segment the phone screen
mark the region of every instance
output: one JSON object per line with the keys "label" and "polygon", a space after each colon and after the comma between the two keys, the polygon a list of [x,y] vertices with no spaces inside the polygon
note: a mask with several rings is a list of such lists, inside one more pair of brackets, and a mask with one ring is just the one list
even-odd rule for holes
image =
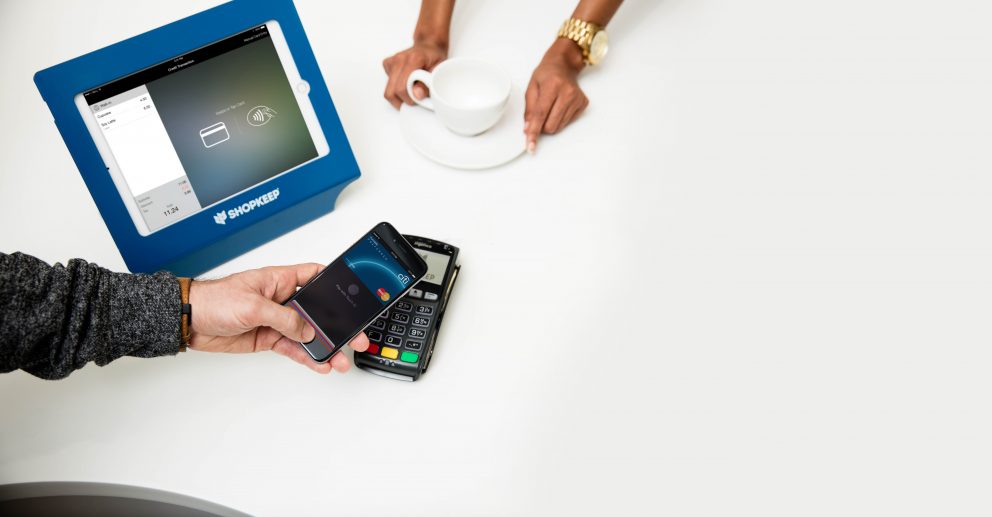
{"label": "phone screen", "polygon": [[317,337],[311,342],[303,345],[315,360],[321,361],[326,359],[361,330],[415,283],[424,272],[418,273],[405,266],[391,246],[382,240],[386,237],[374,229],[332,263],[313,281],[300,291],[287,304],[295,309],[315,328]]}

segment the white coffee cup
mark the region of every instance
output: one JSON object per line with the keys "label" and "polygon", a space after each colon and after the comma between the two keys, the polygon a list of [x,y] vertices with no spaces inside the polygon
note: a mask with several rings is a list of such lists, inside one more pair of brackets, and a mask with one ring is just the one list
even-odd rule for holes
{"label": "white coffee cup", "polygon": [[[421,106],[435,112],[445,126],[455,133],[466,136],[473,136],[484,132],[496,124],[502,115],[510,95],[511,83],[508,75],[498,67],[483,61],[474,59],[458,58],[447,60],[436,66],[432,72],[420,69],[412,72],[408,78],[406,87],[409,95]],[[418,100],[413,93],[413,86],[418,81],[424,83],[430,93],[430,97]]]}

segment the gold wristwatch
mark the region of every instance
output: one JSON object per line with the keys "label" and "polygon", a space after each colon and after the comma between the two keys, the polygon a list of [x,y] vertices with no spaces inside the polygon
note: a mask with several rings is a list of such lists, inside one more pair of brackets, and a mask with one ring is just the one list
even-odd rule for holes
{"label": "gold wristwatch", "polygon": [[558,37],[563,37],[572,40],[581,48],[585,62],[590,65],[598,65],[608,52],[608,36],[605,29],[593,23],[575,18],[570,18],[564,22],[558,33]]}

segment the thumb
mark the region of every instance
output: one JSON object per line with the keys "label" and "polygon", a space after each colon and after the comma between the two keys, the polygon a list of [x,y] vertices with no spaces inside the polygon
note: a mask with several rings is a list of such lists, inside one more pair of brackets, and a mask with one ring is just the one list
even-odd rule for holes
{"label": "thumb", "polygon": [[421,83],[416,83],[413,87],[413,92],[415,97],[419,100],[423,100],[428,95],[428,91]]}
{"label": "thumb", "polygon": [[265,326],[270,327],[289,339],[301,342],[310,342],[316,334],[314,330],[295,309],[285,306],[264,298],[260,297],[261,301],[254,308],[249,320],[254,327]]}

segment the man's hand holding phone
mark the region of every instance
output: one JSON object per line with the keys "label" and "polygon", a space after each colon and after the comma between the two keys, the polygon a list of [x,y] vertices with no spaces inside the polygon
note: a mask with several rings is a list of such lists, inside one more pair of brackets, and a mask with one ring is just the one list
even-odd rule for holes
{"label": "man's hand holding phone", "polygon": [[[285,303],[313,325],[317,335],[312,341],[300,340],[302,347],[314,361],[321,362],[332,360],[345,343],[350,343],[381,314],[385,312],[411,289],[427,272],[427,264],[407,240],[387,221],[377,225],[309,281]],[[394,315],[396,323],[389,329],[391,342],[402,341],[408,330],[412,336],[421,330],[409,328],[405,325],[410,323],[410,314]],[[391,348],[392,360],[399,356],[399,348]],[[369,345],[366,338],[362,352]]]}
{"label": "man's hand holding phone", "polygon": [[[314,361],[299,343],[313,340],[315,331],[296,311],[281,304],[323,269],[323,265],[311,263],[292,266],[269,267],[239,273],[217,280],[196,280],[191,284],[189,299],[193,308],[190,349],[212,352],[245,353],[272,350],[310,368],[319,373],[329,373],[332,369],[343,373],[349,369],[351,363],[344,354],[335,354],[329,361],[322,363]],[[365,351],[370,343],[364,333],[360,333],[348,343],[357,351]]]}

